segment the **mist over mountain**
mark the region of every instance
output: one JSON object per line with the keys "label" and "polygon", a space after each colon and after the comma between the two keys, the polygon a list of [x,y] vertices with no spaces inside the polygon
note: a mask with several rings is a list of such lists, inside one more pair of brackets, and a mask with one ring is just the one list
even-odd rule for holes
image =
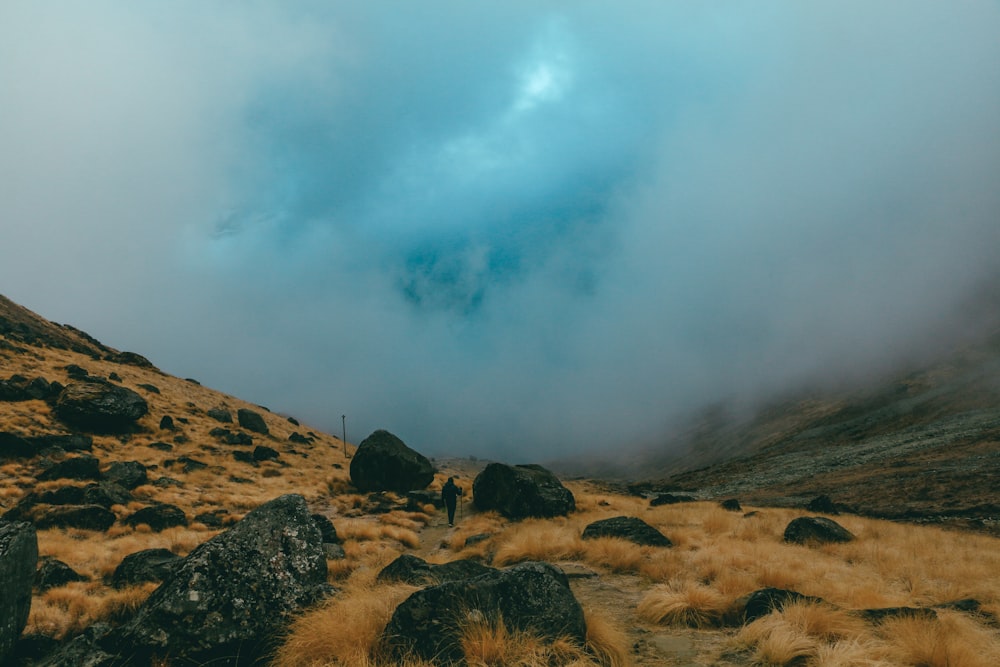
{"label": "mist over mountain", "polygon": [[753,408],[795,388],[855,386],[880,379],[990,331],[996,323],[1000,236],[1000,69],[1000,8],[994,3],[885,2],[722,7],[696,3],[510,3],[482,5],[434,2],[416,9],[312,3],[243,5],[13,2],[0,6],[0,292],[46,317],[75,324],[116,348],[138,350],[164,370],[296,415],[337,434],[345,414],[351,440],[384,426],[427,452],[552,459],[609,445],[647,447],[669,442],[685,416],[718,401]]}

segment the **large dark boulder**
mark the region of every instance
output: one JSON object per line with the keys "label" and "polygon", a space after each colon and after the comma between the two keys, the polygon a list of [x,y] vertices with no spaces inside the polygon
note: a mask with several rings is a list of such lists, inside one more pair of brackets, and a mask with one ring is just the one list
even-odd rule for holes
{"label": "large dark boulder", "polygon": [[116,461],[111,463],[108,470],[104,472],[103,479],[114,483],[126,489],[131,490],[143,484],[147,484],[148,479],[146,466],[138,461]]}
{"label": "large dark boulder", "polygon": [[15,523],[1,522],[0,527],[0,606],[0,665],[16,643],[26,623],[29,614],[38,557],[38,548],[35,528],[31,524],[19,522]]}
{"label": "large dark boulder", "polygon": [[147,582],[160,582],[170,575],[175,568],[183,559],[167,549],[158,548],[144,550],[127,555],[116,568],[112,576],[111,583],[113,587],[118,589]]}
{"label": "large dark boulder", "polygon": [[230,529],[195,548],[141,606],[135,616],[109,638],[125,664],[148,664],[156,656],[170,656],[170,664],[255,664],[273,647],[272,640],[282,632],[290,615],[300,612],[330,592],[320,533],[301,495],[284,495],[257,508]]}
{"label": "large dark boulder", "polygon": [[123,520],[125,524],[134,527],[144,523],[148,525],[154,532],[160,532],[171,527],[188,526],[188,521],[184,511],[174,505],[163,503],[153,505],[142,508]]}
{"label": "large dark boulder", "polygon": [[214,408],[210,408],[206,414],[217,421],[225,423],[233,423],[233,418],[231,413],[227,408],[221,407]]}
{"label": "large dark boulder", "polygon": [[464,658],[459,641],[461,628],[473,619],[494,623],[503,623],[509,631],[524,631],[549,641],[563,636],[582,645],[585,641],[586,627],[583,610],[570,589],[567,577],[560,570],[546,563],[535,562],[521,564],[505,570],[497,570],[469,579],[447,582],[415,592],[395,610],[381,637],[382,646],[395,660],[411,654],[423,659],[445,664],[461,662]]}
{"label": "large dark boulder", "polygon": [[68,435],[50,434],[35,436],[23,436],[17,433],[5,432],[0,432],[0,460],[16,458],[28,458],[50,451],[88,451],[92,449],[92,437],[81,434],[72,434]]}
{"label": "large dark boulder", "polygon": [[132,497],[130,492],[118,484],[106,481],[89,484],[84,489],[82,504],[88,504],[99,505],[109,509],[115,505],[125,505],[131,501]]}
{"label": "large dark boulder", "polygon": [[10,459],[31,457],[37,454],[37,447],[28,439],[16,433],[0,431],[0,461]]}
{"label": "large dark boulder", "polygon": [[567,515],[575,509],[575,497],[551,472],[539,465],[523,465],[511,466],[499,463],[491,463],[473,480],[474,505],[481,510],[495,510],[507,518],[516,520],[529,517],[548,518]]}
{"label": "large dark boulder", "polygon": [[799,517],[789,523],[784,533],[784,541],[803,544],[810,543],[838,543],[849,542],[855,539],[855,536],[836,522],[828,518],[822,517]]}
{"label": "large dark boulder", "polygon": [[667,505],[691,502],[695,502],[698,500],[693,496],[683,494],[661,493],[651,499],[649,504],[653,507]]}
{"label": "large dark boulder", "polygon": [[35,587],[41,592],[75,582],[86,581],[87,577],[77,572],[64,562],[51,557],[43,557],[40,562],[35,577]]}
{"label": "large dark boulder", "polygon": [[466,559],[453,561],[442,564],[433,564],[411,554],[403,554],[380,571],[376,578],[377,582],[393,583],[400,582],[420,586],[438,584],[450,581],[457,581],[471,578],[495,571],[495,569],[475,561]]}
{"label": "large dark boulder", "polygon": [[752,592],[737,601],[736,606],[743,610],[738,620],[742,623],[748,624],[776,610],[781,611],[787,603],[803,603],[820,604],[825,602],[820,598],[803,594],[796,591],[769,587]]}
{"label": "large dark boulder", "polygon": [[106,382],[86,381],[75,381],[68,384],[59,395],[55,404],[55,413],[58,418],[70,425],[88,431],[103,433],[112,433],[126,431],[133,427],[136,421],[148,413],[148,403],[137,393],[129,389]]}
{"label": "large dark boulder", "polygon": [[428,459],[408,446],[399,438],[386,430],[377,430],[361,442],[350,464],[350,475],[352,483],[362,492],[381,491],[391,491],[401,493],[425,488],[433,481],[434,468]]}
{"label": "large dark boulder", "polygon": [[37,475],[37,481],[48,481],[60,479],[91,480],[100,479],[101,475],[99,467],[100,463],[97,458],[89,455],[84,455],[65,459],[51,466]]}
{"label": "large dark boulder", "polygon": [[597,521],[590,524],[585,528],[582,535],[582,539],[592,539],[606,537],[623,539],[639,545],[647,546],[668,547],[672,546],[672,542],[657,529],[638,518],[626,516],[620,516]]}
{"label": "large dark boulder", "polygon": [[242,408],[237,411],[237,419],[240,426],[248,430],[261,434],[267,435],[269,430],[263,417],[257,412],[247,409]]}
{"label": "large dark boulder", "polygon": [[108,530],[116,521],[116,515],[106,508],[98,505],[68,505],[64,506],[51,506],[47,510],[35,512],[34,525],[39,529],[60,528],[75,528],[87,530],[104,531]]}

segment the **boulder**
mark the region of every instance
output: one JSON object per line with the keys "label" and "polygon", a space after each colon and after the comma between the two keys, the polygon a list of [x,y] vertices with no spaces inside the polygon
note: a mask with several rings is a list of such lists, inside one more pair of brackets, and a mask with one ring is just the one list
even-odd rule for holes
{"label": "boulder", "polygon": [[253,450],[252,456],[255,461],[278,460],[280,456],[278,451],[270,447],[258,445]]}
{"label": "boulder", "polygon": [[137,385],[137,386],[143,389],[148,392],[155,394],[159,394],[161,393],[160,389],[156,386],[151,384],[145,383],[141,383]]}
{"label": "boulder", "polygon": [[38,481],[48,481],[60,479],[91,480],[100,479],[101,475],[99,467],[100,463],[97,458],[89,455],[68,458],[53,465],[36,476]]}
{"label": "boulder", "polygon": [[222,423],[233,423],[233,417],[231,413],[228,409],[221,407],[216,407],[208,410],[206,414],[211,418]]}
{"label": "boulder", "polygon": [[728,511],[735,512],[742,512],[743,510],[741,505],[737,498],[730,498],[720,502],[720,507]]}
{"label": "boulder", "polygon": [[272,640],[284,630],[287,619],[332,591],[326,582],[327,570],[319,532],[301,495],[284,495],[257,508],[230,529],[195,548],[141,606],[133,618],[112,634],[111,640],[126,664],[149,664],[158,656],[170,656],[170,664],[256,664],[273,647]]}
{"label": "boulder", "polygon": [[237,411],[237,419],[240,426],[250,431],[261,434],[267,435],[269,430],[262,416],[258,413],[248,409],[242,408]]}
{"label": "boulder", "polygon": [[422,659],[444,664],[461,662],[464,658],[459,641],[461,628],[472,620],[503,624],[510,631],[524,631],[547,641],[565,637],[581,645],[585,642],[586,628],[583,610],[570,589],[567,576],[548,563],[533,562],[490,572],[469,579],[447,582],[417,591],[396,608],[379,641],[388,654],[398,660],[411,654]]}
{"label": "boulder", "polygon": [[389,583],[401,582],[417,586],[434,585],[451,581],[460,581],[496,571],[495,569],[472,560],[463,559],[441,564],[432,564],[416,556],[404,553],[380,571],[376,578],[376,582]]}
{"label": "boulder", "polygon": [[491,463],[474,479],[473,486],[474,505],[481,510],[495,510],[507,518],[516,520],[529,517],[548,518],[567,515],[575,509],[575,497],[551,472],[539,465],[523,465],[511,466],[499,463]]}
{"label": "boulder", "polygon": [[820,495],[809,502],[806,507],[807,511],[835,515],[840,514],[839,510],[836,505],[828,495]]}
{"label": "boulder", "polygon": [[789,523],[784,533],[784,541],[803,544],[808,543],[838,543],[849,542],[855,539],[854,535],[833,520],[823,517],[799,517]]}
{"label": "boulder", "polygon": [[188,525],[188,521],[183,511],[176,506],[164,503],[160,503],[142,508],[123,520],[125,524],[134,527],[144,523],[148,525],[155,533],[171,527]]}
{"label": "boulder", "polygon": [[30,381],[23,376],[13,375],[7,380],[0,380],[0,401],[18,402],[30,400],[45,400],[51,397],[53,391],[52,386],[45,378],[37,377]]}
{"label": "boulder", "polygon": [[221,508],[204,512],[199,514],[194,517],[194,521],[199,522],[210,528],[221,528],[227,523],[233,522],[229,517],[229,511]]}
{"label": "boulder", "polygon": [[689,495],[681,494],[661,493],[650,500],[650,506],[658,506],[690,502],[695,502],[698,500],[694,497]]}
{"label": "boulder", "polygon": [[87,581],[87,577],[78,573],[64,562],[51,557],[42,557],[35,576],[35,586],[39,592],[42,592],[74,582]]}
{"label": "boulder", "polygon": [[115,505],[124,505],[131,501],[132,497],[130,492],[121,486],[115,483],[104,481],[87,485],[83,490],[82,504],[93,505],[99,505],[109,509]]}
{"label": "boulder", "polygon": [[224,428],[216,427],[209,432],[210,435],[219,439],[227,444],[234,445],[246,445],[248,446],[253,444],[253,437],[248,434],[240,432],[236,433]]}
{"label": "boulder", "polygon": [[106,359],[115,363],[134,366],[142,368],[151,369],[155,370],[156,368],[148,359],[138,353],[126,351],[114,353],[106,355]]}
{"label": "boulder", "polygon": [[340,540],[338,536],[334,525],[328,517],[318,513],[311,514],[311,516],[321,534],[322,543],[327,544],[339,544]]}
{"label": "boulder", "polygon": [[159,425],[159,429],[164,430],[168,430],[172,431],[176,429],[172,416],[168,415],[164,415],[161,419]]}
{"label": "boulder", "polygon": [[104,472],[103,479],[116,484],[126,489],[131,490],[139,486],[147,483],[148,479],[146,466],[138,461],[116,461],[111,463],[107,471]]}
{"label": "boulder", "polygon": [[106,531],[116,522],[116,516],[111,511],[104,507],[97,505],[68,505],[64,506],[54,506],[43,512],[39,512],[34,522],[35,526],[39,529],[60,528],[75,528],[87,530]]}
{"label": "boulder", "polygon": [[0,460],[5,460],[19,458],[28,458],[36,455],[38,450],[28,439],[16,433],[0,431]]}
{"label": "boulder", "polygon": [[597,521],[590,524],[585,528],[582,535],[582,539],[591,539],[607,537],[623,539],[644,546],[671,547],[672,542],[657,529],[638,518],[626,516],[620,516]]}
{"label": "boulder", "polygon": [[0,589],[3,593],[0,597],[0,664],[2,664],[18,640],[28,618],[38,557],[38,548],[35,528],[31,524],[20,522],[0,522]]}
{"label": "boulder", "polygon": [[350,475],[352,483],[362,492],[379,491],[390,491],[401,493],[425,488],[433,481],[434,470],[429,460],[421,454],[410,448],[399,438],[385,430],[377,430],[360,443],[350,465]]}
{"label": "boulder", "polygon": [[818,604],[824,602],[821,598],[810,596],[794,591],[770,587],[764,589],[760,589],[749,594],[737,601],[737,607],[743,610],[740,620],[743,624],[748,624],[776,610],[780,611],[787,603],[804,602]]}
{"label": "boulder", "polygon": [[127,555],[116,568],[112,576],[111,585],[117,589],[149,582],[162,582],[183,559],[163,547],[144,550]]}
{"label": "boulder", "polygon": [[67,452],[74,451],[92,451],[93,447],[93,437],[83,434],[46,434],[29,438],[29,441],[36,447],[38,451],[43,451],[47,449],[59,449]]}
{"label": "boulder", "polygon": [[54,409],[56,416],[68,424],[83,430],[101,433],[114,433],[128,430],[134,426],[135,422],[148,413],[148,404],[139,394],[130,389],[105,382],[87,381],[75,381],[69,383],[58,396]]}

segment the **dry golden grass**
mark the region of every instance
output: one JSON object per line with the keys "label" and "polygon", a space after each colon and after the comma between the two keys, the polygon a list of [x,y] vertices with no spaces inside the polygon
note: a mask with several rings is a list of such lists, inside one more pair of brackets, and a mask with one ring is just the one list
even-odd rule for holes
{"label": "dry golden grass", "polygon": [[697,628],[706,628],[719,626],[732,601],[715,590],[706,586],[684,582],[655,586],[640,601],[637,606],[638,617],[650,623]]}

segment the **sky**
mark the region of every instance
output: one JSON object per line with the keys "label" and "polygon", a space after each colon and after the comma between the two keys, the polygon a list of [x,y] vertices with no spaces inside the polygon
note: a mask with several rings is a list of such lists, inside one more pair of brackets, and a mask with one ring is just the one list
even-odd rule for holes
{"label": "sky", "polygon": [[0,4],[0,293],[52,320],[75,325],[115,348],[141,353],[160,367],[339,435],[344,414],[352,443],[383,427],[426,454],[489,457],[516,463],[665,443],[686,414],[722,400],[753,405],[803,386],[860,383],[977,333],[987,320],[980,296],[1000,279],[1000,4],[995,0],[772,1],[374,2],[76,2],[7,0]]}

